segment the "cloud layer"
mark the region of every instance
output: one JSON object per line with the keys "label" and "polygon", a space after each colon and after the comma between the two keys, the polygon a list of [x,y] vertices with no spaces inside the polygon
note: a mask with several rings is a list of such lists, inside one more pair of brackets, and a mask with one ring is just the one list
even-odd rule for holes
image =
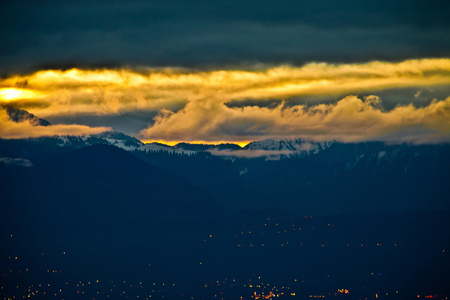
{"label": "cloud layer", "polygon": [[[29,75],[13,76],[0,80],[0,101],[28,110],[39,117],[48,118],[74,117],[83,115],[100,116],[109,116],[134,112],[152,112],[157,113],[153,120],[148,120],[149,126],[137,134],[141,139],[167,141],[249,141],[272,137],[295,137],[323,140],[335,139],[345,141],[374,140],[424,142],[440,142],[449,140],[450,59],[423,59],[392,63],[375,61],[362,64],[341,64],[311,63],[302,67],[284,66],[270,67],[259,65],[243,70],[218,70],[202,71],[186,69],[111,69],[89,70],[72,69],[67,71],[51,70],[37,72]],[[414,94],[410,102],[402,100],[391,110],[384,110],[380,98],[375,96],[361,98],[355,95],[362,93],[375,95],[387,90],[407,88],[421,89],[435,87],[448,92],[447,96],[420,107],[413,106]],[[309,105],[292,105],[286,102],[292,97],[310,97]],[[318,100],[325,96],[338,99],[332,103],[323,103]],[[13,135],[12,126],[1,131],[1,136]],[[93,129],[73,128],[74,132]],[[70,128],[60,127],[61,131],[68,132]],[[275,99],[279,102],[274,106],[269,104]]]}

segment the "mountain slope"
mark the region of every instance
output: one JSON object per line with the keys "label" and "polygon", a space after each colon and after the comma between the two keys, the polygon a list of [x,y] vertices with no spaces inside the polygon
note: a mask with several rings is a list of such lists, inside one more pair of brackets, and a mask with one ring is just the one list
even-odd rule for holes
{"label": "mountain slope", "polygon": [[246,185],[262,193],[264,206],[286,210],[302,211],[308,214],[368,213],[373,212],[450,209],[448,198],[450,188],[447,183],[450,179],[450,145],[387,145],[383,143],[369,142],[351,144],[335,143],[328,148],[312,156],[301,158],[292,158],[262,163],[261,161],[241,160],[238,163],[248,171],[241,177]]}
{"label": "mountain slope", "polygon": [[51,125],[47,120],[37,117],[34,115],[24,110],[18,109],[14,107],[6,105],[4,106],[0,106],[0,107],[4,108],[9,118],[13,121],[18,123],[26,121],[29,121],[32,125],[37,126],[51,126]]}
{"label": "mountain slope", "polygon": [[105,145],[96,145],[61,155],[53,159],[42,162],[31,168],[2,168],[8,170],[2,177],[3,182],[8,182],[5,201],[10,203],[10,209],[20,211],[19,215],[23,215],[25,220],[32,220],[39,223],[119,222],[137,222],[151,220],[198,218],[206,219],[215,218],[220,210],[219,206],[199,189],[179,178],[167,174],[145,163],[123,150],[116,147]]}
{"label": "mountain slope", "polygon": [[[121,145],[130,149],[130,153],[168,173],[181,178],[192,185],[200,188],[225,207],[232,209],[263,209],[268,208],[286,211],[294,211],[301,214],[326,214],[380,212],[389,211],[416,211],[450,209],[450,204],[448,200],[450,175],[450,145],[389,145],[379,142],[343,143],[335,142],[315,144],[307,141],[284,140],[256,142],[236,152],[249,151],[264,151],[265,156],[245,157],[216,156],[204,151],[182,150],[170,151],[163,150],[164,146],[157,144],[151,146],[162,150],[150,150],[149,145],[141,145],[138,140],[116,132],[106,132],[101,135],[85,137],[69,137],[70,143],[61,144],[64,137],[18,140],[0,140],[0,157],[27,159],[37,167],[56,156],[93,143]],[[278,151],[286,151],[287,154],[274,154]],[[86,169],[84,173],[92,172]]]}

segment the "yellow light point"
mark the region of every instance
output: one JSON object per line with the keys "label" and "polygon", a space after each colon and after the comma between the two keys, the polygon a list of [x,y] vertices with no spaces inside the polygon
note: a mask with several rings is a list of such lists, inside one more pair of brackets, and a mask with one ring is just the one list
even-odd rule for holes
{"label": "yellow light point", "polygon": [[0,100],[7,101],[12,101],[22,99],[29,99],[40,98],[44,96],[42,93],[34,91],[27,89],[7,88],[3,88],[1,89],[0,90]]}

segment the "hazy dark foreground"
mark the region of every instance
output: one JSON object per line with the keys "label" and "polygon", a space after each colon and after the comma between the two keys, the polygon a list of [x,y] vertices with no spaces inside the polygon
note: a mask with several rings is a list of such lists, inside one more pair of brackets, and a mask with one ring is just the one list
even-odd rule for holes
{"label": "hazy dark foreground", "polygon": [[450,277],[450,213],[440,212],[321,217],[299,216],[264,211],[237,213],[221,220],[153,222],[118,222],[68,225],[44,224],[29,226],[1,224],[1,294],[5,297],[31,297],[41,299],[85,299],[140,299],[144,298],[187,299],[240,299],[249,299],[263,295],[277,295],[282,298],[303,299],[311,297],[361,299],[404,299],[429,296],[449,297]]}

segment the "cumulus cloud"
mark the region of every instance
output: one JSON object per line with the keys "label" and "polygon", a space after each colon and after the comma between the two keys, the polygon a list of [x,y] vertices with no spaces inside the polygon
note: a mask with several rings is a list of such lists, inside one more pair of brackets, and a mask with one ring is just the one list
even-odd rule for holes
{"label": "cumulus cloud", "polygon": [[412,105],[399,106],[389,111],[384,111],[381,107],[380,99],[375,96],[367,97],[363,100],[355,96],[348,96],[333,104],[320,104],[308,107],[304,105],[286,107],[283,103],[274,108],[256,107],[231,108],[222,103],[215,101],[197,101],[189,103],[184,109],[174,114],[158,117],[154,125],[142,131],[141,136],[156,138],[162,140],[190,140],[201,139],[206,141],[223,140],[259,140],[263,138],[272,137],[304,138],[318,141],[335,140],[350,142],[365,140],[377,140],[399,142],[427,143],[432,142],[450,142],[450,97],[442,101],[435,101],[425,107],[417,108]]}
{"label": "cumulus cloud", "polygon": [[35,126],[28,120],[21,122],[15,122],[10,119],[5,109],[0,107],[0,138],[7,139],[33,138],[38,137],[60,135],[74,135],[93,134],[97,134],[111,129],[106,127],[91,127],[80,125],[63,125],[41,126]]}

